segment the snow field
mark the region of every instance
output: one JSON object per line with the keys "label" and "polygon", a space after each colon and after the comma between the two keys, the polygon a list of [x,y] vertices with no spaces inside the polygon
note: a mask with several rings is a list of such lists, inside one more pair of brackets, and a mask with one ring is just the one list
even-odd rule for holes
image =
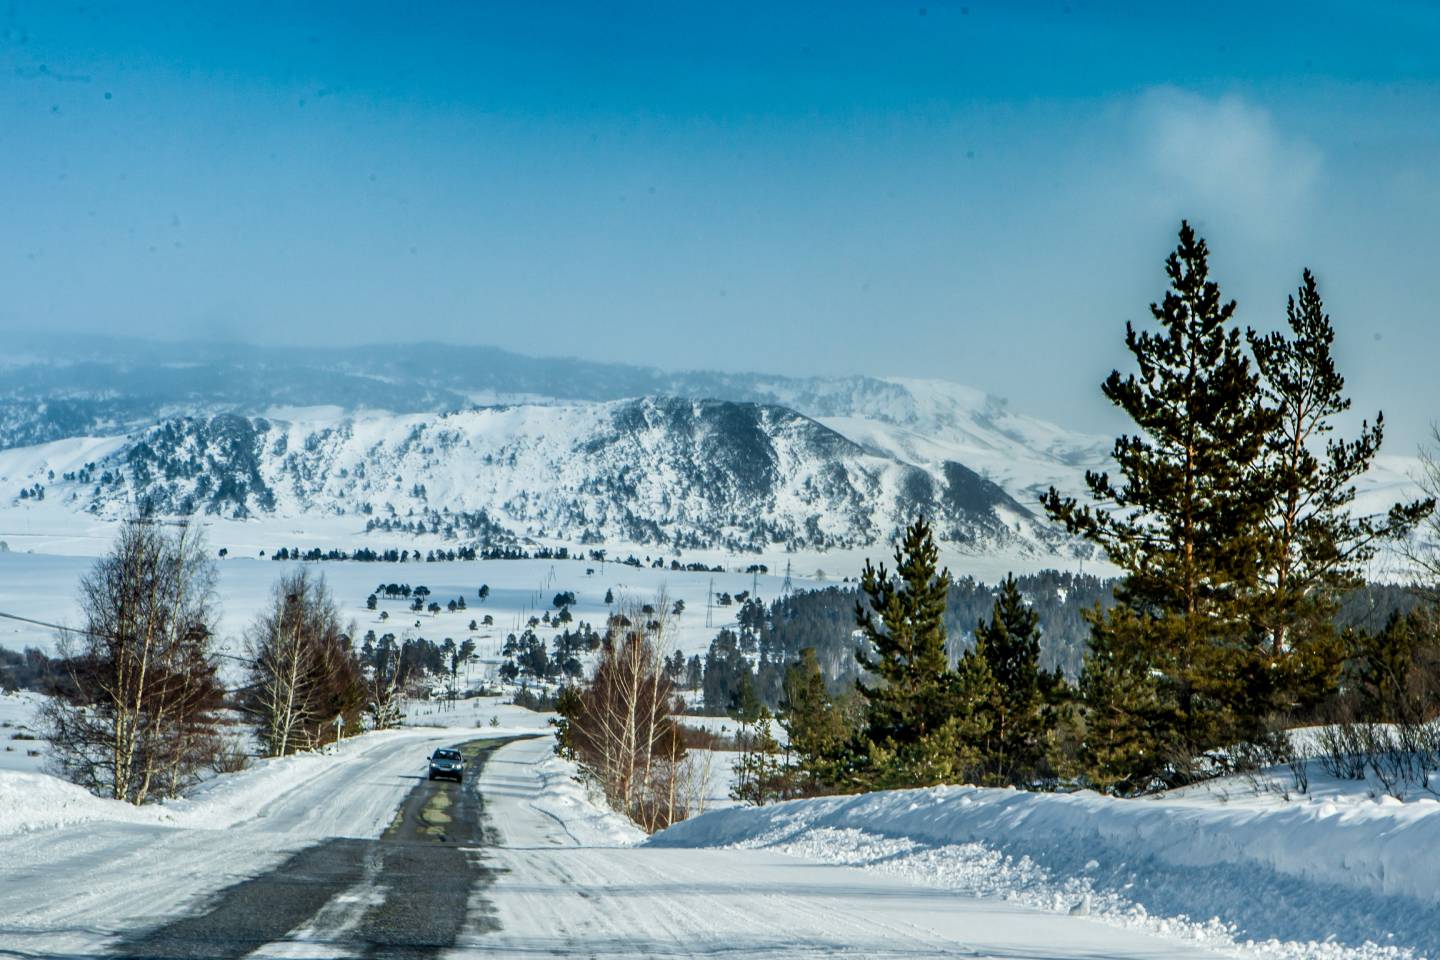
{"label": "snow field", "polygon": [[[569,629],[574,630],[582,619],[601,632],[609,613],[626,605],[652,602],[663,592],[670,602],[684,600],[684,613],[671,619],[673,647],[689,654],[703,653],[721,627],[734,627],[739,605],[713,606],[707,628],[706,601],[712,579],[716,592],[736,593],[757,587],[766,603],[780,595],[783,576],[683,572],[572,560],[492,560],[394,564],[329,561],[306,563],[231,557],[217,561],[221,650],[236,654],[243,652],[245,631],[271,599],[276,580],[302,567],[324,577],[346,623],[354,622],[357,641],[367,633],[422,636],[438,643],[446,637],[475,640],[482,664],[470,677],[476,682],[493,679],[506,634],[522,632],[529,618],[557,612],[551,603],[556,593],[573,590],[577,599]],[[79,624],[80,616],[76,601],[79,583],[94,564],[94,556],[63,556],[0,552],[0,611],[50,623]],[[406,599],[379,599],[377,611],[366,609],[366,597],[382,583],[425,585],[433,592],[428,599],[442,604],[464,596],[466,610],[414,613]],[[41,625],[0,619],[0,644],[15,651],[30,646],[53,652],[57,644],[56,630]],[[536,633],[548,642],[562,628],[541,624]],[[481,584],[489,585],[492,593],[484,603],[476,595]],[[606,590],[614,591],[615,604],[604,604]],[[796,589],[814,586],[796,575]],[[486,614],[494,619],[493,627],[482,626]],[[212,531],[211,548],[221,545]],[[468,630],[472,618],[480,628]]]}
{"label": "snow field", "polygon": [[43,699],[40,695],[29,692],[8,693],[0,692],[0,771],[12,771],[32,773],[41,771],[49,744],[39,739],[35,727],[35,710]]}
{"label": "snow field", "polygon": [[1062,795],[967,787],[945,787],[788,802],[769,807],[723,809],[689,820],[651,838],[650,846],[760,848],[825,862],[847,864],[977,896],[1003,898],[1047,910],[1092,914],[1106,922],[1247,954],[1293,958],[1357,958],[1434,956],[1440,948],[1440,803],[1427,799],[1405,804],[1352,797],[1347,801],[1219,803],[1188,800],[1117,800],[1086,792]]}

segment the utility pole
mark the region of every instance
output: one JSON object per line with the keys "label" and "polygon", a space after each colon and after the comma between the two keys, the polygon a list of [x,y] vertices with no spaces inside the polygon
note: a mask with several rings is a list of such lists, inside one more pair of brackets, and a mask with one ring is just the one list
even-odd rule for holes
{"label": "utility pole", "polygon": [[707,629],[713,627],[713,607],[715,594],[714,589],[714,581],[712,576],[709,582],[709,587],[707,591],[706,614],[705,625]]}

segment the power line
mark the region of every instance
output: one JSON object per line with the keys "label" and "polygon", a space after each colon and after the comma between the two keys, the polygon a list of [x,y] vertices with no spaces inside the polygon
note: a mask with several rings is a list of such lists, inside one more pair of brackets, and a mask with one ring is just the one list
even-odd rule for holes
{"label": "power line", "polygon": [[[0,610],[0,618],[53,629],[65,633],[74,633],[106,640],[115,640],[120,639],[112,635],[79,627],[66,626],[6,612]],[[257,662],[252,658],[216,651],[211,651],[212,656],[235,660],[252,665]]]}
{"label": "power line", "polygon": [[69,627],[4,612],[0,612],[0,618],[26,623],[58,630],[65,632],[78,632],[108,638],[101,634],[94,634],[87,630]]}

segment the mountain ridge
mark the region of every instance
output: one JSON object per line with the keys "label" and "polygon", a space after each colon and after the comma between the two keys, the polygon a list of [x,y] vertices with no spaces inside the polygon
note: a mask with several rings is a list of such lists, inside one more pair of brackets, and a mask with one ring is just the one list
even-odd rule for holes
{"label": "mountain ridge", "polygon": [[63,440],[51,456],[40,447],[0,454],[0,476],[15,484],[22,454],[30,470],[22,482],[42,484],[45,495],[97,516],[116,518],[139,506],[163,515],[353,515],[369,529],[434,532],[483,546],[540,536],[578,543],[623,542],[755,552],[771,548],[822,550],[873,545],[890,539],[916,513],[933,517],[942,540],[972,549],[1049,550],[1048,534],[1030,509],[966,465],[951,460],[929,469],[874,453],[814,419],[774,404],[649,397],[610,402],[493,405],[437,414],[380,415],[288,422],[232,414],[174,417],[127,436],[87,446]]}

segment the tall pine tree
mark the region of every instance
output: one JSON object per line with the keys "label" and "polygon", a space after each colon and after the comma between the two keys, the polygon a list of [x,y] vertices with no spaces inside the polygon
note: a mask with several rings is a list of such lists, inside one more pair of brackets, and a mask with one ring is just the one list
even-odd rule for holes
{"label": "tall pine tree", "polygon": [[1312,273],[1305,269],[1299,290],[1287,301],[1287,331],[1261,335],[1249,330],[1248,339],[1260,374],[1265,401],[1276,415],[1265,442],[1262,469],[1270,498],[1262,573],[1252,610],[1254,647],[1246,671],[1245,696],[1258,707],[1276,715],[1308,705],[1334,685],[1344,653],[1333,621],[1342,593],[1363,586],[1363,564],[1373,557],[1378,543],[1403,537],[1433,511],[1433,499],[1397,504],[1384,516],[1372,517],[1353,514],[1354,481],[1370,467],[1383,441],[1383,414],[1377,414],[1373,426],[1364,422],[1355,440],[1334,439],[1334,420],[1352,407],[1331,353],[1335,334]]}
{"label": "tall pine tree", "polygon": [[1189,777],[1198,755],[1229,740],[1237,724],[1229,709],[1234,661],[1246,648],[1241,601],[1254,593],[1264,542],[1260,530],[1266,499],[1257,487],[1264,444],[1273,429],[1274,413],[1259,402],[1260,388],[1233,320],[1235,302],[1225,301],[1209,275],[1208,248],[1188,223],[1182,223],[1177,248],[1165,261],[1170,290],[1150,309],[1159,331],[1139,331],[1127,323],[1126,343],[1139,369],[1128,376],[1112,371],[1101,391],[1133,420],[1138,432],[1117,438],[1112,454],[1120,476],[1091,472],[1086,479],[1093,505],[1081,505],[1052,489],[1042,501],[1049,515],[1073,533],[1098,544],[1126,574],[1117,592],[1119,612],[1097,614],[1085,685],[1107,707],[1090,718],[1090,743],[1127,744],[1123,750],[1107,749],[1108,761],[1093,755],[1096,776],[1126,791]]}
{"label": "tall pine tree", "polygon": [[799,795],[817,795],[826,791],[841,781],[846,751],[854,732],[843,705],[829,694],[814,648],[808,647],[801,650],[801,659],[786,669],[784,679],[783,726],[796,770],[796,790]]}

